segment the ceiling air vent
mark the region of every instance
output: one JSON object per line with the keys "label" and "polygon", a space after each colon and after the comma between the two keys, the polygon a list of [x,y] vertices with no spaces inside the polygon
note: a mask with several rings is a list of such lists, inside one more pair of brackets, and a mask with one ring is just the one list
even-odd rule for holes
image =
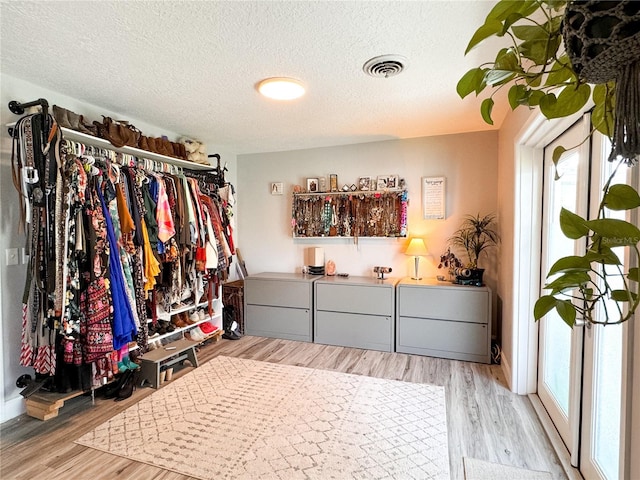
{"label": "ceiling air vent", "polygon": [[369,59],[363,66],[364,72],[373,77],[382,77],[386,78],[397,75],[403,71],[406,67],[408,62],[406,58],[400,55],[383,55]]}

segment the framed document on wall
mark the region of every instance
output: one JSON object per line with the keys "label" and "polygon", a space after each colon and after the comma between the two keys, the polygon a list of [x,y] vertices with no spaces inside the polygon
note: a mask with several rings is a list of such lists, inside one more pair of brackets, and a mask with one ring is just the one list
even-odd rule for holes
{"label": "framed document on wall", "polygon": [[422,196],[423,218],[426,219],[446,219],[446,207],[445,203],[446,195],[446,181],[445,177],[422,177]]}

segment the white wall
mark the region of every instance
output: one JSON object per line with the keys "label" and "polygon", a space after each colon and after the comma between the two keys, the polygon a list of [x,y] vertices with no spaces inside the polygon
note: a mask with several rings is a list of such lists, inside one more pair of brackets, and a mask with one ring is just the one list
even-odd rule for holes
{"label": "white wall", "polygon": [[[346,239],[293,239],[291,231],[291,205],[293,184],[304,185],[306,178],[337,174],[339,187],[346,183],[357,183],[358,177],[396,174],[405,179],[410,199],[408,215],[409,236],[423,236],[433,258],[421,260],[420,274],[424,277],[433,277],[444,272],[436,269],[440,254],[446,249],[446,240],[459,225],[464,214],[497,212],[498,173],[497,168],[497,132],[474,133],[373,142],[365,144],[238,156],[238,243],[250,274],[266,271],[283,272],[301,271],[304,249],[310,246],[322,246],[325,250],[325,258],[335,260],[338,271],[356,275],[373,276],[372,267],[376,265],[392,266],[394,277],[405,277],[413,273],[413,258],[403,255],[406,239],[360,239],[357,245]],[[422,220],[421,181],[422,176],[445,176],[447,180],[446,220]],[[487,269],[486,278],[488,285],[495,288],[497,267],[485,257],[480,264]],[[269,182],[285,183],[285,195],[271,195]]]}
{"label": "white wall", "polygon": [[499,267],[497,291],[497,303],[502,318],[501,329],[503,365],[509,385],[513,388],[513,371],[515,350],[514,339],[516,327],[513,323],[519,320],[514,316],[514,265],[517,253],[514,243],[514,233],[516,217],[515,205],[516,187],[518,182],[516,165],[514,141],[527,121],[532,117],[532,112],[524,108],[509,112],[499,132],[498,202],[498,209],[500,221],[499,225],[502,242],[502,254],[499,260]]}
{"label": "white wall", "polygon": [[[21,367],[19,361],[21,324],[21,302],[26,272],[26,265],[6,266],[4,251],[8,248],[22,248],[26,242],[24,236],[18,234],[18,224],[20,216],[17,193],[12,183],[11,166],[11,141],[6,128],[2,127],[0,131],[0,310],[1,314],[0,331],[0,421],[5,421],[18,415],[24,411],[24,402],[15,385],[16,379],[23,373],[33,374],[33,369]],[[12,114],[7,107],[9,101],[29,102],[41,98],[47,99],[50,105],[57,104],[95,120],[101,119],[100,114],[109,115],[115,118],[129,120],[147,135],[152,136],[167,135],[170,139],[177,140],[177,134],[128,116],[123,105],[123,112],[114,112],[58,93],[44,87],[3,74],[0,78],[0,126],[16,121],[19,117]],[[235,173],[236,159],[234,154],[219,151],[209,142],[208,149],[209,153],[220,153],[223,161],[229,163],[229,179],[235,182]]]}

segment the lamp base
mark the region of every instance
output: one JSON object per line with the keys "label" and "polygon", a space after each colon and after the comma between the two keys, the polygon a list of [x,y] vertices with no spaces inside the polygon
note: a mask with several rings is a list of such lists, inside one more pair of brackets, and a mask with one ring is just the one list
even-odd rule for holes
{"label": "lamp base", "polygon": [[414,280],[420,280],[423,278],[419,277],[419,261],[420,257],[419,256],[415,256],[415,273],[413,277],[410,277]]}

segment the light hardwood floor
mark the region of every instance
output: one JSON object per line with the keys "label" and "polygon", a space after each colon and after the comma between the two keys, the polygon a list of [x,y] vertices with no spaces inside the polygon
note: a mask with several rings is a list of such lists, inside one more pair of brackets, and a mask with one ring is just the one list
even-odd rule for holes
{"label": "light hardwood floor", "polygon": [[[344,372],[405,381],[445,385],[446,396],[451,479],[464,480],[463,456],[519,467],[550,472],[556,480],[566,478],[528,398],[510,393],[499,366],[479,364],[403,354],[389,353],[248,336],[236,341],[226,340],[202,347],[198,355],[200,363],[221,355]],[[74,443],[75,439],[154,391],[150,388],[139,388],[130,399],[118,402],[97,397],[93,406],[89,396],[81,396],[67,402],[57,418],[43,422],[24,415],[0,425],[0,478],[21,480],[134,479],[185,480],[189,477],[94,450]],[[211,461],[216,461],[216,449],[224,449],[224,445],[211,445]]]}

